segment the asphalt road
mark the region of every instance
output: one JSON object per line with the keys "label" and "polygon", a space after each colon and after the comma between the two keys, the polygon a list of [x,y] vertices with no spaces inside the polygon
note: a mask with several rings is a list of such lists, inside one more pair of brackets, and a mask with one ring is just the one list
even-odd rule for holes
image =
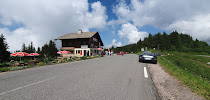
{"label": "asphalt road", "polygon": [[3,73],[0,73],[0,100],[159,100],[156,90],[152,81],[149,74],[147,79],[146,71],[149,71],[143,67],[147,67],[146,63],[138,63],[138,55],[124,55],[124,57],[118,56],[117,55],[110,57],[104,57],[96,59],[85,60],[77,62],[73,62],[61,64],[51,65],[33,68]]}

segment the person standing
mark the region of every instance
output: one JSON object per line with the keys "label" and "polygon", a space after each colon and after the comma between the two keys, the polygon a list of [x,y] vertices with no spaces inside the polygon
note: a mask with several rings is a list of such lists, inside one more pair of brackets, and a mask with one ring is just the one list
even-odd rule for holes
{"label": "person standing", "polygon": [[122,57],[123,59],[123,54],[124,54],[122,50],[121,52]]}

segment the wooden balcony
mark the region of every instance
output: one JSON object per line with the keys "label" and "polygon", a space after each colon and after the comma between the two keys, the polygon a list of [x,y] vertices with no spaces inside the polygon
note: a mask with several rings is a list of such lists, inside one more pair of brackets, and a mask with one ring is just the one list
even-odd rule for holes
{"label": "wooden balcony", "polygon": [[59,50],[65,50],[70,51],[74,51],[74,47],[63,47]]}

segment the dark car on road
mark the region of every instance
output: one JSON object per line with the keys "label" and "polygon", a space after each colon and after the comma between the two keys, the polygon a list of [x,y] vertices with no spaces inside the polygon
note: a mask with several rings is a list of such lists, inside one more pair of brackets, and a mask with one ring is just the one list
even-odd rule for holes
{"label": "dark car on road", "polygon": [[139,62],[147,62],[145,61],[153,62],[151,63],[157,64],[157,57],[154,53],[150,52],[144,52],[140,54],[139,55]]}

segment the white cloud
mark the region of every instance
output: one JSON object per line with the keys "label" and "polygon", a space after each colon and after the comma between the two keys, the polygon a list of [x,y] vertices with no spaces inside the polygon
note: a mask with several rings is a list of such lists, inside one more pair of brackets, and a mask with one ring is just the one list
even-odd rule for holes
{"label": "white cloud", "polygon": [[115,26],[113,25],[118,25],[128,23],[128,22],[131,17],[129,14],[131,13],[131,11],[128,5],[126,5],[125,1],[121,1],[120,3],[113,8],[113,12],[117,15],[118,19],[119,20],[112,20],[108,22],[108,25]]}
{"label": "white cloud", "polygon": [[186,33],[190,33],[194,38],[194,39],[196,38],[207,41],[208,42],[210,42],[209,39],[210,41],[210,14],[209,14],[205,16],[197,16],[191,19],[187,20],[185,20],[177,21],[171,24],[167,27],[165,28],[168,30],[178,30],[179,32]]}
{"label": "white cloud", "polygon": [[113,39],[112,42],[111,46],[117,47],[121,47],[122,45],[122,43],[120,42],[116,43],[116,39]]}
{"label": "white cloud", "polygon": [[122,29],[118,31],[118,33],[119,37],[124,39],[128,40],[128,43],[137,43],[137,42],[139,39],[144,40],[144,38],[148,36],[148,33],[146,32],[139,32],[137,28],[135,28],[137,27],[129,23],[125,24],[122,25]]}
{"label": "white cloud", "polygon": [[[45,43],[49,42],[50,39],[54,39],[67,33],[75,32],[79,29],[82,29],[84,31],[89,31],[90,28],[102,28],[106,26],[107,15],[106,14],[106,7],[102,5],[99,1],[93,3],[89,5],[87,0],[64,0],[60,1],[54,0],[47,1],[39,0],[20,0],[16,1],[12,0],[2,0],[0,3],[0,23],[6,26],[10,26],[16,24],[23,24],[23,27],[19,27],[19,28],[14,30],[10,30],[6,28],[0,28],[0,33],[4,33],[7,41],[10,47],[10,51],[21,49],[23,42],[29,44],[33,40],[35,47],[44,45]],[[89,12],[89,6],[93,9]]]}
{"label": "white cloud", "polygon": [[113,20],[109,22],[108,23],[112,25],[115,24],[122,22],[122,20],[130,21],[136,26],[141,27],[145,25],[151,25],[157,28],[169,30],[173,30],[182,31],[191,35],[195,38],[206,41],[210,41],[209,34],[209,28],[207,28],[210,23],[210,16],[209,18],[210,10],[210,5],[209,7],[210,1],[208,0],[200,0],[202,1],[196,0],[144,0],[143,2],[139,0],[131,0],[131,4],[126,4],[126,2],[121,2],[113,8],[114,12],[118,17],[118,20]]}
{"label": "white cloud", "polygon": [[113,46],[116,47],[121,47],[122,45],[122,43],[121,42],[117,42],[116,39],[113,39],[111,44],[104,46],[107,48],[111,47],[110,48]]}
{"label": "white cloud", "polygon": [[[38,40],[36,39],[40,37],[38,36],[31,31],[23,28],[19,28],[13,31],[8,30],[10,29],[5,28],[1,28],[0,31],[1,32],[2,32],[6,39],[7,43],[8,45],[9,43],[9,49],[12,50],[12,48],[18,48],[12,51],[19,50],[21,50],[22,44],[25,43],[27,45],[29,45],[30,42],[33,41],[33,44],[41,44],[40,41],[36,41]],[[5,34],[6,33],[8,34]],[[10,45],[11,44],[13,45]]]}

